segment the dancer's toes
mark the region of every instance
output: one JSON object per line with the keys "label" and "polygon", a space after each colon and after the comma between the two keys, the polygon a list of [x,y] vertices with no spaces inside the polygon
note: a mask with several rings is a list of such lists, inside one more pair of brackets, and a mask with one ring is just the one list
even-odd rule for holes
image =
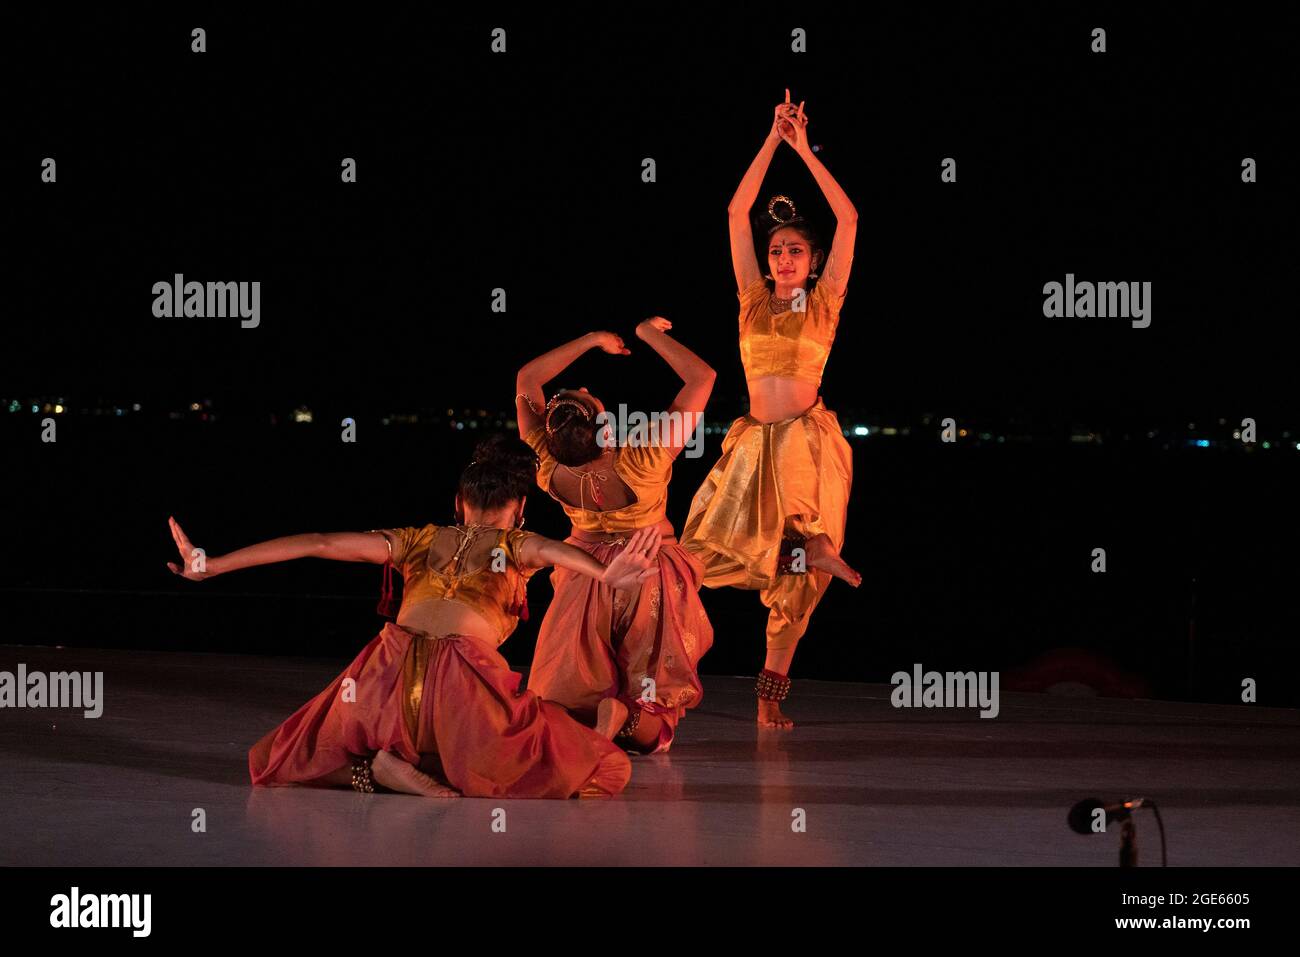
{"label": "dancer's toes", "polygon": [[612,740],[625,723],[629,713],[628,706],[616,698],[605,698],[598,704],[595,730],[605,738]]}
{"label": "dancer's toes", "polygon": [[372,760],[371,767],[373,780],[384,787],[397,792],[435,798],[450,798],[459,797],[460,793],[425,774],[409,763],[386,751],[379,751]]}
{"label": "dancer's toes", "polygon": [[809,566],[825,571],[847,582],[855,588],[861,584],[862,576],[844,561],[832,545],[825,534],[814,537],[807,544]]}
{"label": "dancer's toes", "polygon": [[764,728],[786,729],[794,728],[794,721],[782,713],[778,702],[764,699],[758,699],[757,725]]}

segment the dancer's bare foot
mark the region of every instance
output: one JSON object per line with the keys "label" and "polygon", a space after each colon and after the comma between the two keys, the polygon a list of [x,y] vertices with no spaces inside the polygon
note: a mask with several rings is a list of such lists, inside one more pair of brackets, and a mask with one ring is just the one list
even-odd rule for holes
{"label": "dancer's bare foot", "polygon": [[845,562],[834,548],[828,536],[823,533],[808,540],[806,544],[808,565],[827,572],[847,582],[855,588],[861,584],[862,576]]}
{"label": "dancer's bare foot", "polygon": [[407,762],[386,751],[379,751],[371,761],[371,771],[374,782],[386,788],[403,793],[434,798],[454,798],[460,796],[460,792],[442,784]]}
{"label": "dancer's bare foot", "polygon": [[764,728],[789,729],[794,727],[794,721],[783,714],[780,709],[779,702],[766,699],[758,698],[757,725]]}
{"label": "dancer's bare foot", "polygon": [[629,710],[626,704],[616,698],[605,698],[598,704],[595,731],[611,741],[625,723],[629,714]]}

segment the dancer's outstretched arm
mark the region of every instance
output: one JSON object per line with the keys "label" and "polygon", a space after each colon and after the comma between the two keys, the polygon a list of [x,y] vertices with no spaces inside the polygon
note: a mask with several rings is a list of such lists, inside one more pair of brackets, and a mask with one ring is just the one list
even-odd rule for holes
{"label": "dancer's outstretched arm", "polygon": [[782,139],[782,130],[790,126],[790,120],[796,113],[796,108],[790,101],[790,91],[786,89],[786,101],[775,108],[773,123],[762,146],[746,172],[728,207],[729,234],[733,264],[738,293],[763,276],[755,253],[750,218],[751,211],[776,149]]}
{"label": "dancer's outstretched arm", "polygon": [[175,574],[195,581],[244,568],[287,561],[305,557],[383,564],[389,559],[389,549],[382,532],[309,533],[282,537],[254,544],[223,555],[209,557],[204,555],[200,564],[195,548],[174,518],[169,517],[169,525],[181,559],[181,563],[168,562],[167,567]]}
{"label": "dancer's outstretched arm", "polygon": [[657,557],[661,536],[657,528],[652,527],[640,530],[633,534],[608,566],[603,565],[588,553],[566,543],[535,535],[529,536],[520,547],[519,558],[524,565],[531,567],[562,567],[586,575],[617,589],[629,589],[657,574]]}
{"label": "dancer's outstretched arm", "polygon": [[716,371],[690,349],[667,334],[673,323],[661,317],[653,317],[638,324],[635,334],[661,356],[682,379],[683,384],[669,408],[667,435],[661,435],[660,445],[680,452],[701,420],[716,378]]}
{"label": "dancer's outstretched arm", "polygon": [[781,125],[780,135],[804,161],[821,189],[836,218],[837,224],[828,259],[823,267],[821,281],[833,295],[843,295],[849,278],[855,243],[858,213],[846,193],[810,148],[806,132],[808,117],[802,114],[802,104],[791,122]]}
{"label": "dancer's outstretched arm", "polygon": [[543,387],[566,369],[583,354],[593,348],[599,348],[609,354],[622,355],[630,354],[620,337],[610,332],[599,331],[585,334],[534,359],[521,368],[517,375],[517,395],[515,400],[520,437],[526,439],[529,433],[542,424],[546,400]]}

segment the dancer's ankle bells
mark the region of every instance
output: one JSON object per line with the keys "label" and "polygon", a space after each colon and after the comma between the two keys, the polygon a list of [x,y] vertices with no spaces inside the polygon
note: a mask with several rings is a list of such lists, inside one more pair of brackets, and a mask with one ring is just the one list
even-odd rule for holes
{"label": "dancer's ankle bells", "polygon": [[356,758],[352,764],[352,788],[361,793],[374,793],[375,789],[371,771],[371,760],[367,758]]}
{"label": "dancer's ankle bells", "polygon": [[756,695],[761,699],[778,702],[782,701],[788,696],[791,686],[791,679],[786,675],[765,668],[759,675],[756,682]]}

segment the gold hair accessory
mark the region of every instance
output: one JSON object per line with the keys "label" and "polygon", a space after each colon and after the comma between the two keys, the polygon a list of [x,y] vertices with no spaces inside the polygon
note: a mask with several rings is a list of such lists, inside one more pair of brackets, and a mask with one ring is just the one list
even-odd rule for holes
{"label": "gold hair accessory", "polygon": [[566,397],[562,398],[558,394],[547,403],[545,426],[548,435],[554,434],[551,424],[551,420],[556,410],[565,406],[572,406],[579,409],[587,420],[592,420],[592,411],[588,405],[578,400]]}
{"label": "gold hair accessory", "polygon": [[[793,220],[798,216],[796,207],[792,200],[787,196],[783,194],[777,194],[770,199],[767,207],[768,215],[777,222],[782,223],[787,223]],[[777,203],[784,203],[790,208],[790,215],[784,218],[777,215],[775,210]]]}

